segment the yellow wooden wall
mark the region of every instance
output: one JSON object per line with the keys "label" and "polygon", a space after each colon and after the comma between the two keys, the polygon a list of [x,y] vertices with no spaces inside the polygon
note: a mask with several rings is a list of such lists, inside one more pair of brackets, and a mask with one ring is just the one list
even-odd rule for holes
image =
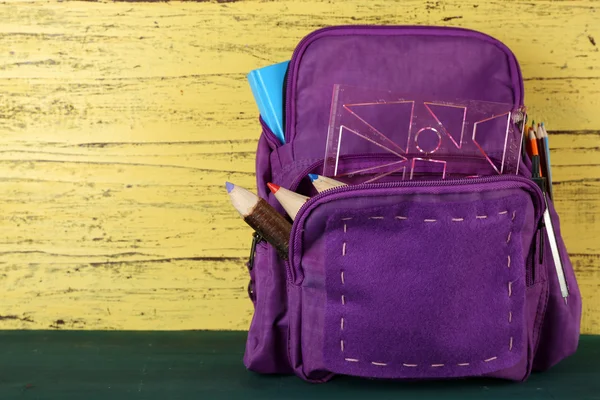
{"label": "yellow wooden wall", "polygon": [[584,294],[583,332],[600,334],[600,4],[596,1],[394,1],[372,0],[320,1],[316,0],[187,2],[60,2],[10,1],[0,4],[0,310],[0,329],[247,329],[252,311],[246,295],[247,274],[244,265],[251,233],[232,209],[222,187],[225,179],[254,188],[254,153],[259,132],[256,109],[245,79],[246,71],[289,58],[296,43],[311,30],[331,24],[430,24],[469,27],[496,36],[513,49],[521,63],[526,85],[526,102],[534,118],[545,120],[551,132],[557,207],[562,217],[564,236]]}

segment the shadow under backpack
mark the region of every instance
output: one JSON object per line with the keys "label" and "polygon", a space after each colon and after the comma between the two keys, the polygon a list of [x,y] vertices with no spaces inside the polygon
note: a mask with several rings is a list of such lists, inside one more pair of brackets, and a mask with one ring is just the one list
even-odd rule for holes
{"label": "shadow under backpack", "polygon": [[[561,236],[558,216],[550,199],[547,203],[555,231],[569,291],[568,299],[562,297],[542,216],[547,206],[531,178],[531,160],[526,156],[517,175],[503,175],[470,182],[447,180],[441,186],[429,180],[409,184],[364,184],[335,188],[314,197],[301,208],[294,221],[289,244],[289,260],[281,259],[272,245],[259,241],[251,264],[249,293],[255,309],[248,335],[244,359],[247,369],[264,374],[292,374],[310,382],[325,382],[336,375],[396,379],[430,379],[484,376],[522,381],[533,371],[545,370],[576,351],[580,330],[581,298],[574,272]],[[389,89],[401,93],[424,93],[447,97],[524,105],[523,80],[515,55],[500,41],[478,32],[455,28],[404,26],[344,26],[319,29],[302,40],[294,51],[286,77],[284,96],[285,144],[281,144],[263,121],[256,159],[257,193],[279,211],[284,212],[265,184],[270,181],[308,196],[316,194],[306,174],[322,172],[333,84]],[[457,216],[466,219],[486,214],[485,223],[453,224]],[[423,226],[424,218],[433,216],[438,223]],[[396,215],[404,215],[408,219],[399,222]]]}

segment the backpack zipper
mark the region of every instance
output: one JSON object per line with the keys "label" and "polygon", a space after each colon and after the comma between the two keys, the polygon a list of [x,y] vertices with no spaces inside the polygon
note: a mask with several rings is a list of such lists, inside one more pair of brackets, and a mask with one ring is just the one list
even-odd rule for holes
{"label": "backpack zipper", "polygon": [[[307,167],[298,174],[296,176],[288,188],[290,190],[295,191],[301,183],[302,179],[306,178],[308,174],[312,172],[318,167],[324,165],[324,160],[321,160],[314,162]],[[396,159],[396,156],[388,155],[379,155],[375,156],[372,154],[352,154],[354,155],[341,156],[345,160],[354,160],[369,159],[374,158],[379,159],[383,158]],[[461,156],[448,156],[448,158],[461,158]],[[447,179],[453,181],[457,179]],[[522,176],[520,175],[514,175],[517,176]],[[522,165],[522,163],[519,164]]]}
{"label": "backpack zipper", "polygon": [[324,35],[331,31],[362,30],[435,30],[465,33],[472,37],[478,37],[483,40],[485,38],[497,45],[508,55],[510,60],[514,65],[516,71],[519,84],[518,89],[518,96],[515,96],[516,104],[514,105],[520,109],[523,105],[523,80],[521,70],[514,54],[507,46],[498,40],[481,32],[463,28],[453,27],[409,26],[384,26],[362,25],[348,25],[344,26],[335,26],[327,27],[314,31],[303,38],[298,44],[294,50],[284,77],[284,92],[283,105],[284,133],[285,143],[290,143],[290,136],[292,107],[288,99],[294,92],[292,85],[296,75],[300,57],[309,43],[319,36]]}
{"label": "backpack zipper", "polygon": [[298,212],[292,227],[290,238],[291,239],[289,249],[289,259],[286,263],[286,269],[288,281],[293,283],[295,278],[291,268],[294,261],[294,252],[299,246],[302,239],[298,233],[300,227],[304,222],[306,212],[316,203],[320,200],[328,196],[339,195],[348,192],[364,190],[364,189],[375,190],[398,188],[438,187],[455,186],[477,185],[489,183],[508,182],[520,183],[529,187],[536,195],[534,200],[535,212],[535,221],[539,221],[543,214],[544,210],[544,205],[543,194],[539,187],[531,180],[520,176],[505,175],[466,179],[409,181],[403,181],[383,183],[373,183],[334,187],[321,192],[304,203]]}

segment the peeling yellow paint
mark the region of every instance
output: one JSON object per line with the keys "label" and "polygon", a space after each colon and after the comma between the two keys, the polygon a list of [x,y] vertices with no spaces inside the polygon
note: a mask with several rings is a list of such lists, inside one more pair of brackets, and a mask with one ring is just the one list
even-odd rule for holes
{"label": "peeling yellow paint", "polygon": [[2,294],[0,329],[26,328],[115,329],[247,329],[253,311],[246,294],[247,274],[244,264],[250,241],[250,231],[232,210],[221,186],[226,179],[248,187],[254,187],[254,155],[259,131],[256,108],[244,77],[248,70],[289,58],[296,43],[306,34],[321,26],[353,23],[454,25],[477,29],[499,38],[515,52],[521,63],[526,86],[526,103],[536,119],[544,119],[551,130],[562,132],[552,137],[555,189],[565,239],[579,278],[584,299],[583,332],[600,334],[600,113],[600,24],[600,5],[593,1],[552,2],[548,1],[445,2],[358,0],[334,2],[311,0],[286,0],[275,2],[245,1],[232,2],[166,3],[128,2],[116,3],[17,1],[0,4],[0,286]]}

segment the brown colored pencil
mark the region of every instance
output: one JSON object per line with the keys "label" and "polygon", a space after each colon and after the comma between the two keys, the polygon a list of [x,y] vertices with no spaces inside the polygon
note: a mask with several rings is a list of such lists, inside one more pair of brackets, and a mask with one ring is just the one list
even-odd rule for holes
{"label": "brown colored pencil", "polygon": [[276,248],[281,258],[288,260],[289,240],[292,226],[289,221],[263,199],[244,188],[227,182],[226,187],[233,205],[243,218],[246,223],[250,226],[268,242]]}

